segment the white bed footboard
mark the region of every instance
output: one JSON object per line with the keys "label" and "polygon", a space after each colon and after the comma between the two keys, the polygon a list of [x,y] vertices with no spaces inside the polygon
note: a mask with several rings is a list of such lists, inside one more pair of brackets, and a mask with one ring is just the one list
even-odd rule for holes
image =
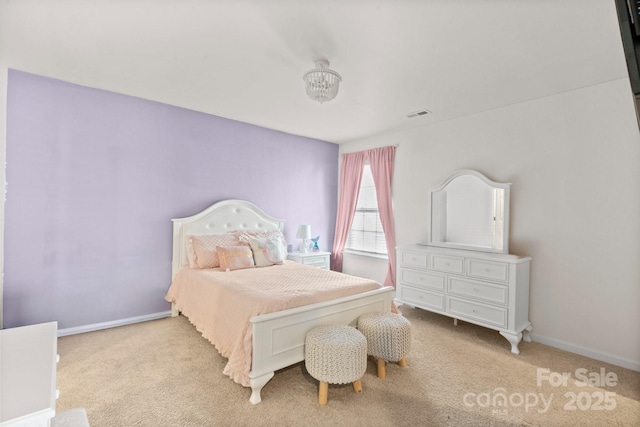
{"label": "white bed footboard", "polygon": [[250,402],[257,405],[261,400],[261,389],[273,376],[275,371],[304,360],[304,345],[306,333],[315,326],[331,324],[345,324],[355,326],[360,315],[371,312],[387,312],[391,311],[393,287],[384,287],[379,289],[338,299],[254,317],[251,320],[253,331],[253,343],[252,366],[250,377],[252,391]]}

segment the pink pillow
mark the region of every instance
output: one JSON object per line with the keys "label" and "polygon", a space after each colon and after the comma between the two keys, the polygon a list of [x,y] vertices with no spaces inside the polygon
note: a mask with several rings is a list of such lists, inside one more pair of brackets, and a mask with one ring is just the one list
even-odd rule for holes
{"label": "pink pillow", "polygon": [[227,271],[250,268],[254,267],[254,261],[251,249],[249,246],[217,246],[217,253],[221,269]]}
{"label": "pink pillow", "polygon": [[220,235],[191,235],[187,236],[187,252],[190,268],[196,268],[200,269],[209,268],[214,268],[220,266],[216,249],[217,246],[234,246],[240,244],[237,236],[231,233]]}

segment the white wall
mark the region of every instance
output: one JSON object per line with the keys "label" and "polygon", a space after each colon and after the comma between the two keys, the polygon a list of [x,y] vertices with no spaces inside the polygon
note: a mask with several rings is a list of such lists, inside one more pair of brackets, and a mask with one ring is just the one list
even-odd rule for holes
{"label": "white wall", "polygon": [[[494,180],[513,183],[511,190],[511,253],[532,256],[530,299],[530,318],[534,327],[534,340],[640,371],[640,279],[640,135],[628,78],[616,80],[469,116],[370,138],[341,145],[341,153],[398,143],[393,189],[397,244],[402,245],[427,240],[427,192],[454,170],[466,168],[478,170]],[[345,270],[350,268],[345,256]]]}

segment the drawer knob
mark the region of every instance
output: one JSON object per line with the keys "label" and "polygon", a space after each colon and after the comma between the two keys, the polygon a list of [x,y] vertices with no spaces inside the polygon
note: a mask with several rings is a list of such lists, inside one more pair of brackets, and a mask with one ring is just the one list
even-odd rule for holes
{"label": "drawer knob", "polygon": [[491,270],[489,268],[485,268],[484,272],[485,271],[486,272],[490,272]]}
{"label": "drawer knob", "polygon": [[450,262],[445,262],[445,266],[450,266]]}
{"label": "drawer knob", "polygon": [[478,288],[473,288],[474,293],[475,292],[478,292]]}
{"label": "drawer knob", "polygon": [[472,310],[473,313],[477,313],[477,310],[475,309]]}

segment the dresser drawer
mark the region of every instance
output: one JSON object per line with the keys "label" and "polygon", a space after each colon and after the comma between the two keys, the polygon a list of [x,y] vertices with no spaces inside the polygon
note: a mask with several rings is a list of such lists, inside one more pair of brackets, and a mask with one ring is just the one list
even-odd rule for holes
{"label": "dresser drawer", "polygon": [[483,323],[493,325],[502,328],[507,328],[508,311],[507,308],[497,307],[490,306],[462,299],[451,297],[447,297],[448,308],[448,312],[452,315],[479,321]]}
{"label": "dresser drawer", "polygon": [[401,252],[401,257],[400,261],[402,266],[414,267],[426,269],[428,267],[427,260],[427,254],[412,252]]}
{"label": "dresser drawer", "polygon": [[291,252],[287,254],[287,259],[298,263],[306,265],[313,266],[325,269],[330,269],[330,253],[326,252],[310,253]]}
{"label": "dresser drawer", "polygon": [[318,256],[307,256],[303,258],[302,259],[302,264],[314,266],[327,269],[328,267],[327,265],[328,257],[320,255]]}
{"label": "dresser drawer", "polygon": [[445,299],[444,294],[440,293],[427,291],[403,285],[399,287],[399,297],[401,301],[410,304],[415,304],[416,306],[445,312]]}
{"label": "dresser drawer", "polygon": [[437,255],[432,255],[432,269],[435,270],[449,273],[460,274],[464,274],[464,258],[460,257]]}
{"label": "dresser drawer", "polygon": [[508,263],[487,261],[472,259],[468,259],[467,264],[467,274],[469,277],[473,277],[498,281],[504,282],[508,281]]}
{"label": "dresser drawer", "polygon": [[401,269],[400,274],[400,278],[402,282],[408,284],[424,289],[433,289],[443,291],[445,290],[445,276],[440,274],[423,272],[414,270],[405,269]]}
{"label": "dresser drawer", "polygon": [[461,279],[454,277],[450,277],[448,284],[448,293],[471,297],[475,299],[483,300],[488,302],[506,305],[508,302],[508,287],[505,285],[485,283]]}

